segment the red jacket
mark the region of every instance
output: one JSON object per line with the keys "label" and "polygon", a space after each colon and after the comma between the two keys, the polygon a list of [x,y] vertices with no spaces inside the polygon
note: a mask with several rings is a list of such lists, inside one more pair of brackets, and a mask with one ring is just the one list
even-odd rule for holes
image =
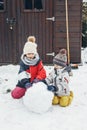
{"label": "red jacket", "polygon": [[[30,66],[25,64],[22,60],[20,63],[20,68],[19,72],[18,76],[19,74],[19,79],[17,85],[18,86],[24,88],[27,82],[28,83],[32,83],[34,79],[42,80],[46,78],[46,72],[43,65],[41,60],[39,59],[37,63],[34,65],[30,65]],[[30,76],[30,78],[27,77],[27,74],[28,72]],[[27,73],[25,73],[26,71]]]}
{"label": "red jacket", "polygon": [[33,66],[30,66],[26,71],[30,73],[31,75],[31,81],[30,79],[31,82],[36,78],[40,80],[47,78],[46,77],[46,72],[43,66],[42,61],[40,61],[37,65]]}

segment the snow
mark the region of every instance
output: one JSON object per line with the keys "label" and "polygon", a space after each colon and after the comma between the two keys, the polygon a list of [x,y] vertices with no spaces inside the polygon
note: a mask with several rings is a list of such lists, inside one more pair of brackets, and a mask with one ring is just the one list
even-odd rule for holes
{"label": "snow", "polygon": [[83,0],[83,2],[87,2],[87,0]]}
{"label": "snow", "polygon": [[[13,99],[11,96],[10,92],[8,93],[7,94],[7,89],[13,89],[15,86],[17,82],[17,75],[19,67],[18,65],[14,65],[10,64],[11,65],[0,66],[0,130],[86,130],[87,126],[87,64],[84,62],[86,62],[87,54],[85,49],[82,49],[82,64],[81,66],[80,64],[78,69],[73,69],[73,75],[74,76],[70,77],[70,88],[74,93],[74,98],[71,105],[67,107],[63,107],[57,106],[59,105],[54,106],[50,104],[50,100],[47,101],[46,98],[51,99],[52,97],[52,93],[50,93],[46,90],[46,86],[42,87],[40,87],[44,85],[38,83],[37,90],[34,86],[28,90],[24,98],[20,99]],[[52,70],[53,66],[44,66],[47,72],[47,74]],[[32,102],[30,101],[29,97],[33,100]],[[45,93],[40,92],[41,90],[45,92]],[[29,96],[27,99],[29,93]],[[37,107],[34,106],[37,105]],[[30,104],[27,103],[29,102]]]}
{"label": "snow", "polygon": [[26,107],[27,107],[29,111],[39,113],[40,114],[46,112],[50,109],[52,105],[50,104],[52,104],[53,94],[52,92],[48,91],[47,92],[47,88],[45,84],[41,82],[33,84],[33,86],[29,89],[28,90],[26,93],[26,94],[23,98],[23,102]]}

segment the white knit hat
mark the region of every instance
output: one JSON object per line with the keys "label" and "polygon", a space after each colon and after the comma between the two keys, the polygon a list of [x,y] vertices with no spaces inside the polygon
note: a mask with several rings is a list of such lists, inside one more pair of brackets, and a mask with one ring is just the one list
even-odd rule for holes
{"label": "white knit hat", "polygon": [[35,43],[30,42],[26,42],[23,49],[23,54],[26,55],[24,54],[32,53],[37,54],[37,44]]}

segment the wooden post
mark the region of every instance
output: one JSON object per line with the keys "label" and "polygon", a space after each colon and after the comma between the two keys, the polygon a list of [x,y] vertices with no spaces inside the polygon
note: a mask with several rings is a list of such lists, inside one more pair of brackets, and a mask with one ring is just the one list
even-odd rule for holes
{"label": "wooden post", "polygon": [[67,61],[68,59],[68,64],[70,64],[70,47],[69,43],[70,45],[69,40],[69,26],[68,13],[68,4],[67,0],[65,0],[65,4],[66,14],[66,27],[67,39],[67,53],[68,57]]}

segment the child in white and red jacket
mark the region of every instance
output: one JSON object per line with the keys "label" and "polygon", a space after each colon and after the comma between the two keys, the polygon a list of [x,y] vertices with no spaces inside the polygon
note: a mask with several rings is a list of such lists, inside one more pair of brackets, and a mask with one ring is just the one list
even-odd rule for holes
{"label": "child in white and red jacket", "polygon": [[20,65],[20,69],[18,75],[18,82],[16,86],[17,87],[13,89],[15,90],[12,90],[11,94],[13,98],[18,99],[24,96],[27,89],[31,87],[33,83],[40,82],[38,81],[42,80],[46,78],[46,72],[42,63],[42,61],[39,56],[37,52],[37,44],[35,42],[35,37],[31,36],[26,40],[28,40],[25,44],[23,49],[23,53],[21,57]]}

